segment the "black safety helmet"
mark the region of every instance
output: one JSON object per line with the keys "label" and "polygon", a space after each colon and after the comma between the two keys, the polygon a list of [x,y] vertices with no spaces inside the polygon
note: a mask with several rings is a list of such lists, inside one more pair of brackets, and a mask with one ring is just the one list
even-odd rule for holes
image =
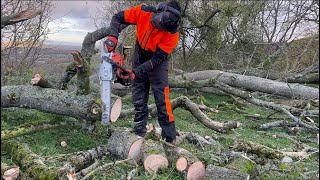
{"label": "black safety helmet", "polygon": [[171,1],[167,3],[163,2],[159,3],[156,7],[156,13],[152,16],[151,21],[152,25],[158,29],[164,31],[169,31],[173,33],[177,31],[178,25],[181,18],[181,8],[178,2],[174,0]]}

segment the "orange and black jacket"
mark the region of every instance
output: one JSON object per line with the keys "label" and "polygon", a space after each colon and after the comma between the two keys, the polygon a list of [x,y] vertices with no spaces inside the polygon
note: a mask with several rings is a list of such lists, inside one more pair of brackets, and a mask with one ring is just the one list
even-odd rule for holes
{"label": "orange and black jacket", "polygon": [[142,55],[143,54],[152,54],[147,61],[141,64],[139,68],[141,68],[143,72],[148,72],[155,68],[163,61],[168,59],[168,55],[172,52],[177,45],[179,40],[179,32],[177,32],[177,28],[173,29],[168,29],[168,31],[161,31],[154,27],[153,26],[150,21],[153,14],[157,12],[155,7],[142,4],[143,5],[134,6],[128,9],[121,11],[114,15],[111,21],[110,26],[111,31],[110,35],[118,37],[121,30],[120,25],[124,24],[129,25],[136,25],[137,44],[135,44],[139,46],[139,51],[143,51]]}

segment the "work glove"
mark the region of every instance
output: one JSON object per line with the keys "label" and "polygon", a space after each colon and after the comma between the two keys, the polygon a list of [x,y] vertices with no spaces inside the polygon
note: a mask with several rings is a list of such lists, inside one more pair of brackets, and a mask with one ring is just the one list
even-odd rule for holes
{"label": "work glove", "polygon": [[105,45],[108,52],[110,52],[114,51],[117,45],[118,40],[117,39],[116,37],[112,36],[108,36],[105,42]]}
{"label": "work glove", "polygon": [[127,72],[130,80],[134,80],[135,78],[135,74],[132,70],[128,69],[126,69]]}
{"label": "work glove", "polygon": [[142,68],[143,67],[139,66],[137,67],[132,70],[136,77],[141,77],[143,74],[144,73]]}

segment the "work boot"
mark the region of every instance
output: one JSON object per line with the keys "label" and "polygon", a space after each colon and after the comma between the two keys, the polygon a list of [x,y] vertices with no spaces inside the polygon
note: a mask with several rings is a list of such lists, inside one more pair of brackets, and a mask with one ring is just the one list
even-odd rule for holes
{"label": "work boot", "polygon": [[144,137],[147,131],[146,123],[142,121],[138,121],[140,122],[134,122],[133,132],[132,130],[132,132],[139,136]]}

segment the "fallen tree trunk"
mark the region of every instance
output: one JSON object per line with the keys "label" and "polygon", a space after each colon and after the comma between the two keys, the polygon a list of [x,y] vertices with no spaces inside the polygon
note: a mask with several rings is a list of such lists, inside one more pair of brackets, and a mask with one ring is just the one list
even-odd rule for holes
{"label": "fallen tree trunk", "polygon": [[280,80],[280,79],[286,82],[293,83],[318,83],[319,81],[319,72],[315,72],[313,71],[306,73],[294,73],[286,74],[278,71],[272,70],[266,70],[250,68],[251,69],[234,69],[227,72],[234,73],[249,76],[254,76],[272,80]]}
{"label": "fallen tree trunk", "polygon": [[[298,84],[293,84],[276,81],[262,78],[253,76],[248,76],[231,73],[215,70],[210,70],[206,71],[199,71],[191,73],[188,73],[182,76],[181,75],[177,76],[172,80],[170,82],[170,87],[179,87],[190,88],[195,87],[191,82],[194,81],[213,79],[217,76],[219,81],[226,84],[230,86],[238,87],[253,91],[257,91],[286,97],[290,98],[311,99],[319,99],[319,89]],[[181,80],[187,80],[191,83],[186,84],[182,87],[180,82],[179,85],[176,85],[177,81],[179,82]],[[201,87],[205,87],[199,83],[196,87]]]}
{"label": "fallen tree trunk", "polygon": [[[95,121],[101,119],[101,109],[102,111],[101,103],[97,97],[99,97],[97,94],[93,93],[86,95],[78,95],[62,90],[53,89],[47,88],[43,88],[35,86],[28,86],[21,85],[17,86],[5,86],[1,88],[1,108],[12,107],[23,107],[27,108],[36,109],[44,112],[74,117],[78,119],[84,119],[90,121]],[[115,102],[116,98],[112,97],[112,102]],[[120,111],[119,107],[116,111]]]}
{"label": "fallen tree trunk", "polygon": [[[90,121],[95,121],[101,118],[101,102],[97,99],[98,95],[94,93],[91,93],[87,95],[78,95],[62,90],[47,88],[43,88],[35,86],[27,86],[22,85],[18,86],[5,86],[1,88],[1,108],[12,107],[23,107],[35,109],[45,112],[62,115],[65,115]],[[229,122],[223,123],[211,120],[209,117],[200,110],[198,105],[194,103],[186,97],[183,96],[172,101],[171,102],[173,108],[182,107],[189,111],[204,125],[218,132],[227,132],[231,129],[235,129],[241,125],[237,122]],[[114,106],[111,111],[111,121],[114,122],[119,116],[122,117],[134,114],[134,109],[132,109],[121,111],[121,100],[119,104],[117,97],[112,97],[112,99]],[[152,115],[157,112],[155,105],[149,106]]]}
{"label": "fallen tree trunk", "polygon": [[[295,108],[270,102],[265,101],[255,98],[249,93],[235,88],[227,85],[226,84],[219,81],[215,78],[212,79],[195,81],[182,81],[176,82],[176,85],[179,86],[199,87],[200,86],[207,85],[218,88],[219,89],[227,93],[232,95],[237,96],[247,101],[256,105],[272,109],[277,111],[282,112],[288,116],[291,119],[298,124],[315,132],[319,132],[319,128],[301,121],[299,118],[295,117],[292,113],[303,113],[307,116],[308,112],[302,109]],[[314,112],[318,114],[320,112]]]}
{"label": "fallen tree trunk", "polygon": [[25,143],[21,143],[15,140],[7,140],[9,141],[4,141],[2,142],[2,146],[3,150],[9,154],[19,165],[23,171],[28,177],[36,179],[59,179],[63,176],[64,172],[64,169],[60,169],[57,167],[50,167],[44,164],[43,160],[37,155],[31,151]]}

